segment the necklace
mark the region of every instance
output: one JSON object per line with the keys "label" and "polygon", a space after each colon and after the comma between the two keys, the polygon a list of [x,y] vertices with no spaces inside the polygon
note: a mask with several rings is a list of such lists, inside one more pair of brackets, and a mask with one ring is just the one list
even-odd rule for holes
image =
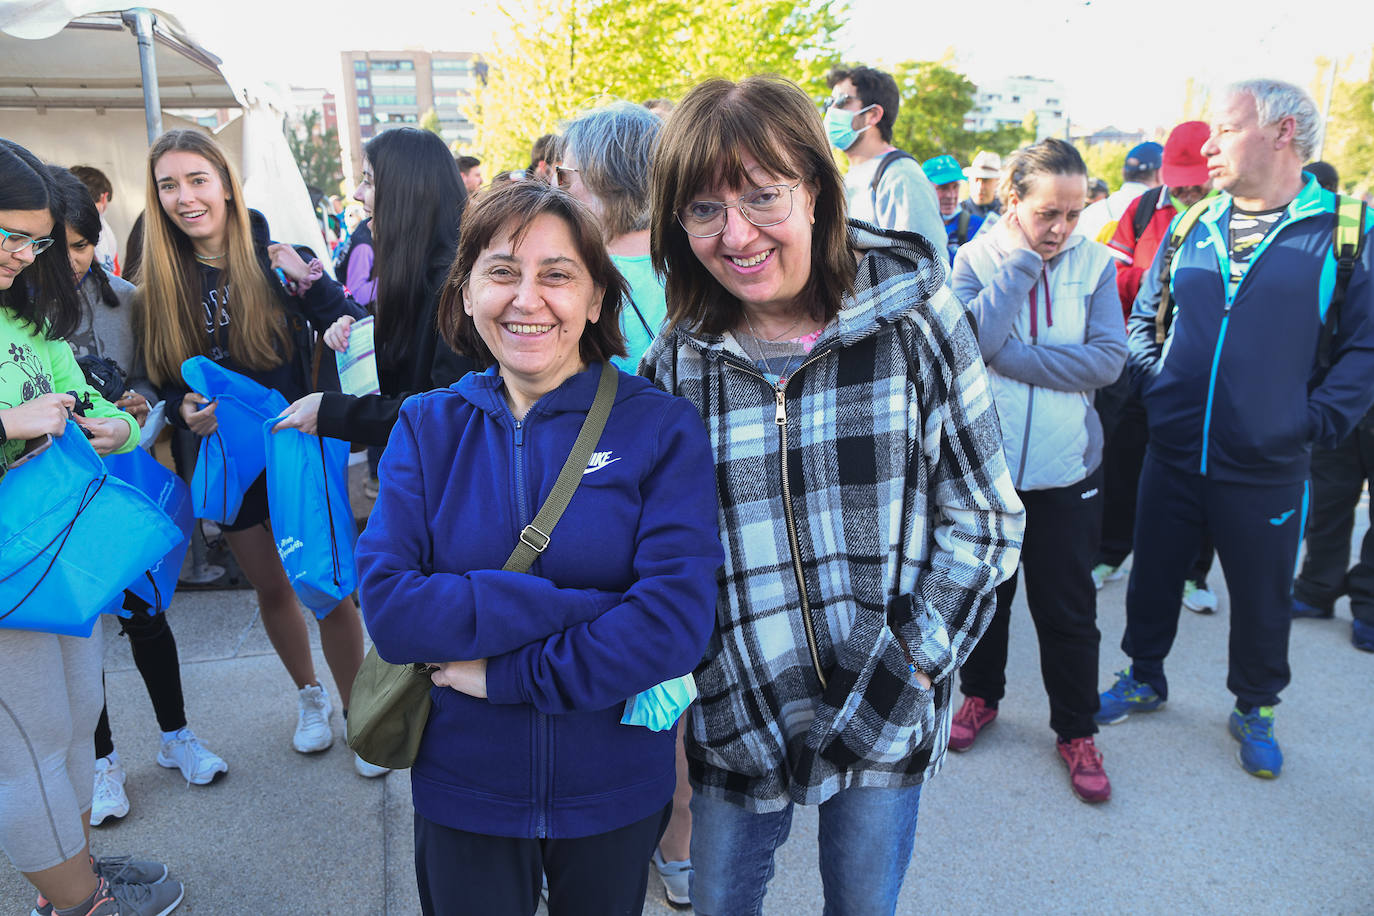
{"label": "necklace", "polygon": [[753,325],[748,315],[747,310],[741,308],[752,336],[759,340],[771,343],[777,342],[783,338],[800,324],[803,316],[799,316],[792,324],[780,334],[773,338],[767,338],[758,334]]}
{"label": "necklace", "polygon": [[797,318],[789,328],[776,337],[771,339],[762,337],[758,334],[749,318],[747,311],[741,309],[744,315],[758,355],[758,360],[764,364],[765,372],[777,376],[779,386],[785,382],[791,370],[791,363],[797,354],[786,355],[781,372],[775,372],[772,368],[771,359],[763,354],[763,343],[776,343],[800,324],[801,316]]}
{"label": "necklace", "polygon": [[193,252],[195,258],[204,261],[208,261],[221,260],[227,256],[227,251],[219,255],[211,256],[203,255],[197,252]]}

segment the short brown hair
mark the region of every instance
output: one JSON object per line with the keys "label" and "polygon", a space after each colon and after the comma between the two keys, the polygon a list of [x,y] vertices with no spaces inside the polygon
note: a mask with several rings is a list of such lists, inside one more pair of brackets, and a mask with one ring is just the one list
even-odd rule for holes
{"label": "short brown hair", "polygon": [[101,195],[108,195],[113,200],[113,187],[108,177],[99,169],[91,166],[77,165],[70,168],[71,173],[77,177],[88,189],[93,199],[98,201]]}
{"label": "short brown hair", "polygon": [[721,182],[740,187],[751,183],[743,162],[750,158],[768,173],[803,181],[815,197],[815,222],[812,238],[812,269],[802,294],[814,319],[827,322],[838,313],[844,296],[853,290],[856,263],[848,242],[843,181],[832,156],[818,110],[809,97],[796,84],[778,77],[754,76],[736,83],[721,79],[708,80],[692,89],[665,123],[651,171],[651,255],[655,269],[664,277],[669,322],[714,335],[737,325],[741,314],[740,302],[720,285],[691,250],[689,237],[676,218],[679,211],[706,188]]}
{"label": "short brown hair", "polygon": [[497,361],[463,308],[462,297],[477,259],[498,235],[509,229],[513,244],[519,245],[536,217],[549,213],[563,220],[594,283],[604,289],[599,317],[585,326],[579,343],[580,358],[589,364],[603,362],[614,356],[627,356],[619,319],[623,301],[629,296],[629,288],[606,249],[604,239],[593,213],[565,191],[541,182],[522,181],[503,184],[480,196],[465,213],[457,253],[440,297],[437,319],[441,336],[456,353],[470,356],[484,369]]}

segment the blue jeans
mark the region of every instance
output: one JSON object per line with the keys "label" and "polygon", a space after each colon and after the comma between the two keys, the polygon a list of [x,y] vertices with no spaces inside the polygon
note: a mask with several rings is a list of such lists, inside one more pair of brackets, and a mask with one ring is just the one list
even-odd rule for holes
{"label": "blue jeans", "polygon": [[[824,892],[824,916],[893,916],[904,876],[912,856],[921,785],[905,788],[853,788],[842,791],[819,806],[819,864]],[[691,896],[696,916],[760,916],[767,885],[774,873],[774,852],[789,836],[793,806],[771,813],[751,813],[741,806],[696,792],[691,801],[693,819]]]}

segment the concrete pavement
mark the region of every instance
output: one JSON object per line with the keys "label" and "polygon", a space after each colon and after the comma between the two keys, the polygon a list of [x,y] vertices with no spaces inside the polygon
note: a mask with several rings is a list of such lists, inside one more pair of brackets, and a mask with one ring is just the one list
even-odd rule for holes
{"label": "concrete pavement", "polygon": [[[1254,779],[1239,768],[1225,724],[1231,701],[1224,684],[1229,604],[1217,574],[1222,610],[1211,617],[1183,612],[1177,647],[1169,662],[1171,700],[1162,710],[1104,729],[1098,739],[1115,792],[1110,803],[1089,807],[1072,796],[1050,732],[1033,629],[1020,599],[1012,625],[1008,694],[999,717],[969,753],[952,756],[924,793],[914,855],[898,913],[1071,913],[1119,910],[1204,913],[1374,913],[1374,705],[1374,657],[1349,645],[1349,609],[1343,600],[1333,621],[1296,621],[1292,639],[1293,681],[1278,712],[1277,733],[1287,759],[1278,781]],[[187,887],[183,914],[416,914],[408,775],[366,781],[356,775],[335,714],[336,746],[310,758],[292,751],[295,692],[260,627],[253,592],[180,593],[168,615],[180,646],[189,722],[206,745],[228,760],[229,774],[209,787],[190,786],[155,763],[157,731],[150,703],[115,621],[105,617],[107,687],[115,741],[129,775],[130,815],[92,831],[96,854],[133,854],[164,860]],[[798,810],[764,906],[766,916],[820,914],[815,811]],[[1120,651],[1125,580],[1100,592],[1101,685],[1126,663]],[[8,862],[0,866],[0,913],[26,914],[34,895]],[[671,914],[651,876],[648,914]],[[332,689],[312,621],[317,670]]]}

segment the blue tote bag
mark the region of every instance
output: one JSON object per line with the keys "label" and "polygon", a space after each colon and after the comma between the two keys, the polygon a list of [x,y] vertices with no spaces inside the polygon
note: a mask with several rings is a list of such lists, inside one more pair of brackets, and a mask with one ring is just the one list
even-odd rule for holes
{"label": "blue tote bag", "polygon": [[194,518],[190,488],[183,481],[141,448],[126,454],[105,456],[105,466],[113,476],[135,488],[149,498],[177,528],[181,535],[179,540],[164,556],[125,587],[149,604],[153,614],[166,610],[176,589],[179,574],[189,545]]}
{"label": "blue tote bag", "polygon": [[181,531],[147,496],[110,474],[77,425],[69,422],[64,436],[52,438],[46,450],[10,470],[0,482],[0,628],[32,630],[74,636],[90,636],[97,614],[109,608],[126,587],[165,557],[181,539]]}
{"label": "blue tote bag", "polygon": [[347,478],[349,442],[309,435],[292,428],[272,433],[277,417],[262,425],[267,458],[267,485],[270,516],[279,555],[297,597],[321,620],[358,586],[355,559],[357,529],[348,495]]}
{"label": "blue tote bag", "polygon": [[194,516],[230,524],[237,518],[244,494],[266,467],[266,458],[261,429],[266,420],[280,416],[289,405],[281,394],[231,370],[225,369],[206,357],[196,356],[185,361],[181,368],[183,379],[190,389],[216,402],[217,431],[202,439],[191,487]]}

